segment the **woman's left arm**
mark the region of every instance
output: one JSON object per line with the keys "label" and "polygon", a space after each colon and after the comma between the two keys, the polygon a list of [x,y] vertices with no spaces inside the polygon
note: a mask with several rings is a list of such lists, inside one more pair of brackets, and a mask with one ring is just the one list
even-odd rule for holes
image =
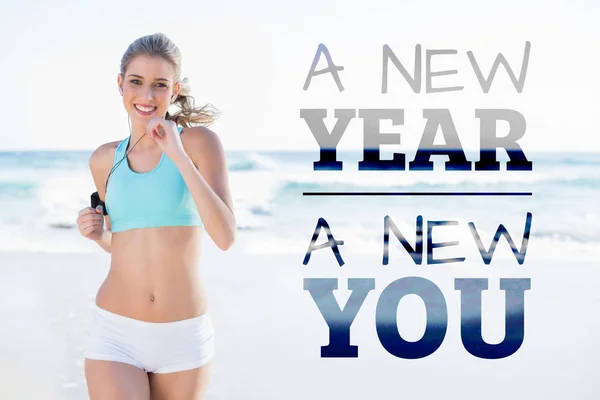
{"label": "woman's left arm", "polygon": [[185,135],[182,131],[182,142],[185,150],[186,156],[178,158],[175,162],[194,200],[204,225],[205,229],[217,246],[222,250],[226,250],[234,243],[236,231],[236,221],[233,209],[229,186],[226,159],[222,144],[217,134],[205,127],[193,127],[186,129]]}

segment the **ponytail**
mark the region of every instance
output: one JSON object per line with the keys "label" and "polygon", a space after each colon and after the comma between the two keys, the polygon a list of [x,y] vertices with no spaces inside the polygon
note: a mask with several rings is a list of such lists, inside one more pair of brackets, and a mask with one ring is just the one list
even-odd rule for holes
{"label": "ponytail", "polygon": [[219,117],[219,111],[210,104],[207,104],[196,109],[193,96],[189,95],[190,91],[189,79],[186,77],[181,82],[181,89],[174,103],[180,110],[171,115],[167,112],[165,119],[173,121],[178,125],[185,127],[189,127],[197,125],[210,125]]}

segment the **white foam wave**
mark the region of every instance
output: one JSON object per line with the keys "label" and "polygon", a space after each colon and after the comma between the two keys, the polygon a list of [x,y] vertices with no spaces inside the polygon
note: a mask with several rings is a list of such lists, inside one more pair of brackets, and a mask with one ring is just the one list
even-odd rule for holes
{"label": "white foam wave", "polygon": [[440,185],[463,185],[467,184],[481,186],[485,185],[512,184],[532,185],[542,183],[574,181],[580,179],[600,180],[600,171],[579,169],[557,169],[555,170],[525,172],[519,171],[458,171],[454,172],[434,171],[327,171],[292,172],[282,176],[282,181],[289,185],[305,185],[316,184],[321,186],[329,184],[345,184],[355,186],[371,187],[410,186],[419,184]]}
{"label": "white foam wave", "polygon": [[270,170],[276,170],[281,164],[273,158],[254,152],[244,153],[241,156],[236,154],[228,164],[229,170],[234,172],[241,171]]}

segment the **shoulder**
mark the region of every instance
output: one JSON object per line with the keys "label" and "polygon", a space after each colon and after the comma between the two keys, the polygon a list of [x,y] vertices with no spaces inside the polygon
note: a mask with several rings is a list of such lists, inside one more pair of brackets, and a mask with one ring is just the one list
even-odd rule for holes
{"label": "shoulder", "polygon": [[101,145],[93,151],[89,159],[89,165],[92,172],[112,167],[114,156],[116,149],[121,142],[122,141],[113,141]]}
{"label": "shoulder", "polygon": [[198,166],[196,161],[205,160],[215,160],[223,157],[224,153],[222,143],[218,135],[212,130],[204,126],[195,126],[197,127],[183,128],[181,135],[181,139],[185,149],[188,154]]}
{"label": "shoulder", "polygon": [[217,134],[213,131],[207,127],[203,126],[195,126],[197,127],[183,128],[182,133],[182,141],[187,142],[194,145],[202,144],[208,146],[221,145],[220,140]]}
{"label": "shoulder", "polygon": [[97,190],[101,199],[105,197],[105,183],[113,163],[115,151],[120,142],[121,141],[116,141],[103,144],[93,151],[89,159],[89,167]]}

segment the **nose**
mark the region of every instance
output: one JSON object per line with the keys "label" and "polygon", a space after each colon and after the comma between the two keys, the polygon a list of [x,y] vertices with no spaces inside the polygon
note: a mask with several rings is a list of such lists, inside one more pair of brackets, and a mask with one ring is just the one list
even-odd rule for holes
{"label": "nose", "polygon": [[143,89],[143,98],[150,101],[153,100],[153,89],[150,87],[146,87],[148,88]]}

